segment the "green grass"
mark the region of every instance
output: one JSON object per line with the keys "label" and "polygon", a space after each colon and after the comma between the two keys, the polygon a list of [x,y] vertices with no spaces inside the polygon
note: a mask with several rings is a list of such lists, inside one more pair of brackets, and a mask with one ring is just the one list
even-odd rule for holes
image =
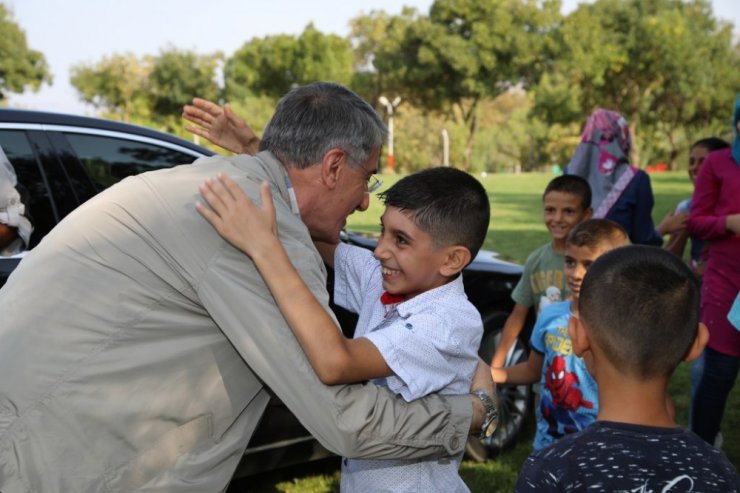
{"label": "green grass", "polygon": [[[490,195],[492,207],[492,218],[485,248],[499,252],[503,258],[523,263],[529,253],[550,239],[542,222],[541,195],[552,174],[495,174],[480,178]],[[461,475],[472,492],[511,492],[522,464],[530,452],[533,433],[532,423],[513,448],[482,464],[465,461],[461,468]],[[691,185],[684,171],[651,175],[655,199],[653,218],[657,224],[664,215],[672,210],[678,202],[691,194]],[[728,402],[722,426],[724,438],[723,450],[735,467],[740,467],[740,391],[736,384]],[[338,471],[332,470],[321,474],[304,478],[282,477],[271,490],[289,493],[325,493],[338,491]],[[673,398],[677,413],[677,422],[686,427],[689,402],[690,384],[689,364],[682,364],[672,379],[669,390]],[[348,228],[368,232],[378,232],[382,205],[377,198],[373,198],[368,212],[352,215],[348,222]],[[384,181],[382,191],[401,177],[387,175],[382,177]]]}

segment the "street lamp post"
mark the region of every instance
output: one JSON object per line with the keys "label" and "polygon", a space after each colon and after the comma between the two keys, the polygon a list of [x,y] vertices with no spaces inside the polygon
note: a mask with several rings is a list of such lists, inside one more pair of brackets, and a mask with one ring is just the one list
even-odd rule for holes
{"label": "street lamp post", "polygon": [[386,97],[381,95],[379,98],[379,102],[386,107],[388,115],[388,167],[390,172],[394,172],[394,134],[393,117],[394,109],[401,103],[401,97],[397,96],[393,101],[389,101]]}

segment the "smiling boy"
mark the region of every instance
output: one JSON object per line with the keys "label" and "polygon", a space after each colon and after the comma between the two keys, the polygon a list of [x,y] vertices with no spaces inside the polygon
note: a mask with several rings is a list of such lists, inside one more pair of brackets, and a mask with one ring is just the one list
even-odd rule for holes
{"label": "smiling boy", "polygon": [[[541,397],[537,413],[537,427],[533,449],[539,449],[570,433],[581,430],[596,420],[598,412],[598,394],[596,383],[587,370],[584,362],[573,354],[571,341],[568,332],[568,324],[574,306],[570,300],[548,305],[539,316],[530,339],[531,350],[527,361],[507,368],[493,368],[492,373],[495,383],[528,384],[541,382]],[[576,225],[567,238],[565,250],[564,273],[575,304],[578,300],[584,275],[592,263],[606,252],[629,243],[627,233],[614,222],[603,219],[592,219]]]}
{"label": "smiling boy", "polygon": [[[318,376],[324,383],[333,384],[370,380],[375,384],[385,386],[408,401],[436,392],[456,394],[468,392],[479,361],[477,354],[483,329],[480,315],[464,294],[461,271],[475,257],[488,231],[490,209],[487,193],[480,183],[467,173],[451,168],[433,168],[405,177],[379,195],[386,205],[381,220],[381,234],[374,252],[344,244],[316,243],[325,262],[335,270],[334,300],[337,304],[360,315],[354,339],[346,339],[335,322],[317,302],[293,268],[278,239],[269,188],[262,187],[262,207],[257,207],[226,176],[207,182],[200,190],[214,211],[199,206],[199,210],[226,239],[251,257],[268,285]],[[469,491],[457,473],[461,454],[452,459],[412,461],[343,459],[341,491],[417,491],[462,492]],[[490,422],[483,426],[489,435],[493,430]],[[481,363],[480,371],[488,373],[488,366]]]}
{"label": "smiling boy", "polygon": [[557,299],[564,300],[568,298],[567,286],[563,273],[563,262],[567,236],[576,225],[590,218],[592,214],[591,202],[592,198],[590,186],[585,179],[574,175],[563,175],[550,180],[542,196],[543,214],[543,221],[551,237],[550,241],[530,254],[525,263],[524,271],[512,294],[512,298],[515,304],[503,327],[502,335],[491,362],[491,368],[504,366],[507,355],[512,345],[523,329],[531,307],[537,313]]}

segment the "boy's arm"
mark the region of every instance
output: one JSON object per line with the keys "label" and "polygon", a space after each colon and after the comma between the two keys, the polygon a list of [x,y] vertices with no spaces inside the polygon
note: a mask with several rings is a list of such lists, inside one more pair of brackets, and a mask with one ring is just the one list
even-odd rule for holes
{"label": "boy's arm", "polygon": [[502,330],[502,336],[491,361],[491,367],[494,368],[504,366],[507,354],[511,346],[515,341],[521,332],[526,322],[526,319],[529,311],[529,307],[522,304],[516,303],[512,311],[509,315]]}
{"label": "boy's arm", "polygon": [[528,360],[513,366],[505,368],[492,368],[491,373],[495,383],[505,383],[517,385],[535,383],[540,381],[543,363],[543,355],[535,350],[530,350]]}
{"label": "boy's arm", "polygon": [[277,236],[277,227],[269,184],[263,183],[261,187],[262,206],[258,208],[232,179],[220,175],[217,180],[208,180],[199,190],[213,210],[200,203],[196,204],[197,209],[214,227],[222,237],[251,257],[270,290],[320,380],[327,384],[351,383],[392,375],[391,371],[378,349],[367,339],[346,339],[333,320],[314,297],[293,266]]}

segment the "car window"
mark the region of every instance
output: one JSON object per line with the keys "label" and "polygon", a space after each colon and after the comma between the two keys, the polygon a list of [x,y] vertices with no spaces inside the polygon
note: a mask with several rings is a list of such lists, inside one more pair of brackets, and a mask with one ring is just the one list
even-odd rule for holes
{"label": "car window", "polygon": [[176,165],[190,163],[195,160],[193,156],[171,149],[146,143],[106,136],[66,133],[65,136],[92,179],[101,190],[106,188],[128,176],[136,175],[143,172],[172,167]]}
{"label": "car window", "polygon": [[31,238],[31,246],[35,245],[45,233],[49,231],[57,222],[57,212],[52,201],[46,182],[43,176],[35,154],[28,139],[26,132],[22,130],[0,130],[0,144],[16,172],[18,184],[17,188],[23,201],[27,208],[26,215],[31,221],[34,227],[34,232]]}

